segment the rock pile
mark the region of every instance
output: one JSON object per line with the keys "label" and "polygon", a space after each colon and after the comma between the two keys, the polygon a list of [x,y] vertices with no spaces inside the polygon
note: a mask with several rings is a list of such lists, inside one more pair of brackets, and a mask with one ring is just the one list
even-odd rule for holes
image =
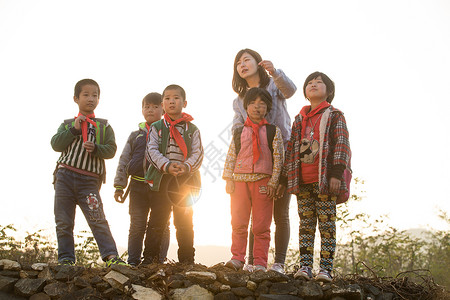
{"label": "rock pile", "polygon": [[0,300],[15,299],[45,300],[56,299],[66,300],[73,299],[112,299],[116,300],[127,299],[173,299],[177,300],[192,299],[216,299],[220,300],[235,299],[258,299],[265,300],[278,299],[282,300],[297,299],[330,299],[334,300],[351,299],[360,300],[365,299],[380,300],[397,299],[398,295],[391,291],[385,291],[373,285],[365,284],[361,285],[336,279],[331,284],[324,284],[314,281],[294,280],[292,275],[287,276],[273,271],[248,273],[244,271],[235,272],[219,264],[209,268],[202,265],[162,264],[153,264],[136,268],[125,266],[114,265],[109,268],[87,268],[79,266],[61,266],[38,263],[28,266],[22,266],[16,262],[8,260],[0,260]]}

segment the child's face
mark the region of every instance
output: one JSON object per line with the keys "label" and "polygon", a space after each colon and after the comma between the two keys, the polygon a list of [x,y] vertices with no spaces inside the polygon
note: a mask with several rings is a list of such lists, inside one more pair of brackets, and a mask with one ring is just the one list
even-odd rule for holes
{"label": "child's face", "polygon": [[187,104],[187,100],[186,102],[182,97],[181,93],[182,92],[177,89],[173,89],[169,90],[166,90],[163,96],[163,108],[166,113],[174,120],[180,118],[182,113],[183,108],[185,108]]}
{"label": "child's face", "polygon": [[84,85],[81,90],[80,94],[78,96],[74,96],[74,101],[78,104],[79,108],[79,112],[85,115],[93,114],[95,109],[97,106],[99,102],[99,94],[97,86],[93,85]]}
{"label": "child's face", "polygon": [[325,83],[322,80],[321,76],[318,77],[308,82],[306,87],[305,89],[305,93],[308,99],[321,100],[325,100],[329,96],[328,95]]}
{"label": "child's face", "polygon": [[253,56],[252,57],[249,53],[245,52],[236,63],[236,69],[240,77],[244,79],[248,78],[257,74],[258,69],[258,65],[256,61]]}
{"label": "child's face", "polygon": [[147,123],[150,124],[159,120],[160,120],[163,113],[162,104],[145,103],[142,109],[142,113]]}
{"label": "child's face", "polygon": [[247,114],[250,119],[253,123],[258,123],[263,120],[267,112],[267,104],[263,101],[261,100],[259,96],[254,100],[250,101],[250,102],[247,107]]}

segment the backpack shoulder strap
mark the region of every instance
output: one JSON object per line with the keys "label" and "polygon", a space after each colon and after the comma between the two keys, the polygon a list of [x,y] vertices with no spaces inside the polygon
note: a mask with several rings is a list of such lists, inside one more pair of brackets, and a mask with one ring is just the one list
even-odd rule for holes
{"label": "backpack shoulder strap", "polygon": [[241,135],[244,127],[239,127],[234,131],[233,135],[233,139],[235,144],[235,149],[236,157],[239,154],[241,146]]}
{"label": "backpack shoulder strap", "polygon": [[268,145],[270,150],[273,156],[273,142],[276,132],[276,126],[272,124],[266,124],[266,130]]}

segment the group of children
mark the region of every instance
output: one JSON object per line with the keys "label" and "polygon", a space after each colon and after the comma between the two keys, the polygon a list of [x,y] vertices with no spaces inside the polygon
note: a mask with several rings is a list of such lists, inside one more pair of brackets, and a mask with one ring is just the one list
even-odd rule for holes
{"label": "group of children", "polygon": [[[331,274],[336,243],[336,198],[349,191],[342,173],[349,168],[351,154],[346,123],[342,112],[331,106],[335,89],[333,81],[323,73],[315,72],[308,76],[303,86],[303,92],[310,105],[302,107],[292,126],[285,101],[296,92],[296,86],[284,73],[252,49],[243,49],[237,53],[234,63],[233,88],[238,95],[232,104],[235,112],[232,130],[233,135],[224,167],[223,178],[226,182],[226,192],[231,195],[232,258],[224,265],[235,270],[266,271],[270,241],[270,228],[273,216],[275,223],[275,261],[270,270],[285,273],[284,265],[290,236],[289,209],[290,194],[296,194],[300,219],[299,233],[300,267],[293,277],[313,278],[312,272],[315,230],[318,222],[321,239],[320,266],[316,279],[327,282],[332,280]],[[170,232],[168,228],[172,211],[178,245],[178,258],[181,263],[193,264],[195,255],[192,205],[200,187],[200,167],[204,156],[199,129],[192,123],[193,117],[183,112],[187,104],[185,90],[177,85],[169,85],[162,94],[150,93],[142,101],[142,113],[146,121],[139,124],[139,129],[131,133],[122,153],[114,182],[116,202],[123,203],[130,194],[129,213],[131,218],[128,241],[128,264],[135,266],[164,261],[167,254]],[[55,214],[59,264],[75,264],[73,232],[76,205],[80,206],[97,242],[102,258],[107,264],[127,264],[119,258],[114,240],[105,217],[99,191],[105,175],[105,159],[112,158],[116,151],[114,132],[106,120],[95,117],[94,113],[100,94],[99,84],[90,79],[83,79],[75,85],[74,101],[79,105],[79,113],[75,118],[63,121],[51,142],[54,151],[62,152],[55,171]],[[246,264],[247,240],[250,248]]]}

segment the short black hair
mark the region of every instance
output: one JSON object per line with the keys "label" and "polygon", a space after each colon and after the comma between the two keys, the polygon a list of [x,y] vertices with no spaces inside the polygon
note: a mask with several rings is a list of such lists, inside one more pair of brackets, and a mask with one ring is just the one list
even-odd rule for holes
{"label": "short black hair", "polygon": [[247,110],[247,108],[250,102],[255,100],[259,97],[262,101],[266,103],[267,107],[267,113],[269,113],[272,107],[272,98],[269,92],[265,89],[257,87],[253,87],[255,88],[250,88],[246,93],[244,97],[243,104],[245,110]]}
{"label": "short black hair", "polygon": [[148,94],[143,98],[142,102],[142,106],[143,108],[146,104],[150,104],[161,105],[162,101],[162,95],[156,92],[153,92]]}
{"label": "short black hair", "polygon": [[100,97],[100,89],[99,85],[95,80],[91,79],[82,79],[76,83],[74,90],[74,97],[79,98],[80,92],[81,94],[82,88],[86,85],[93,85],[97,87],[98,91],[98,97]]}
{"label": "short black hair", "polygon": [[170,84],[172,85],[167,86],[164,90],[162,94],[162,97],[164,97],[165,92],[168,90],[179,90],[181,92],[181,96],[182,96],[184,102],[186,99],[186,94],[184,89],[180,86],[175,84]]}
{"label": "short black hair", "polygon": [[316,71],[316,72],[311,73],[306,79],[303,86],[303,91],[305,98],[307,98],[306,93],[306,87],[311,80],[316,79],[320,76],[322,80],[326,86],[326,90],[328,95],[326,101],[329,103],[331,103],[334,97],[335,93],[335,85],[333,81],[325,74],[321,72]]}

